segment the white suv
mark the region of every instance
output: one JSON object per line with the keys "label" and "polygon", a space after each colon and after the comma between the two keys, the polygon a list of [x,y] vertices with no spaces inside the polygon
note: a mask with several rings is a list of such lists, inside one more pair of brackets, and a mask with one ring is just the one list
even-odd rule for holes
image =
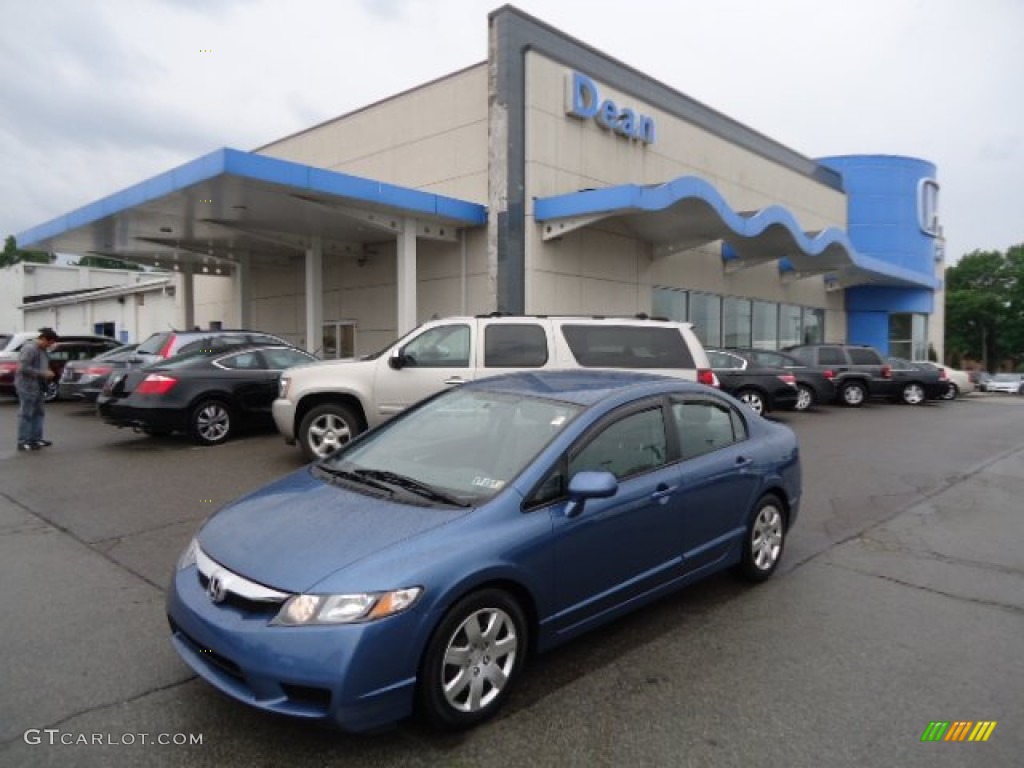
{"label": "white suv", "polygon": [[588,368],[597,369],[628,369],[679,377],[717,386],[704,349],[688,323],[636,318],[516,316],[496,315],[446,318],[425,323],[379,353],[356,360],[323,361],[286,370],[281,378],[279,396],[272,405],[275,424],[290,445],[298,442],[306,460],[322,458],[367,429],[377,425],[416,402],[447,387],[491,375],[519,370]]}

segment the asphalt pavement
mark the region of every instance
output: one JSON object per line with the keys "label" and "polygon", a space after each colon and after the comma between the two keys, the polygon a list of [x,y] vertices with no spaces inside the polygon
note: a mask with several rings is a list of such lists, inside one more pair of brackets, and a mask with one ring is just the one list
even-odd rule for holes
{"label": "asphalt pavement", "polygon": [[[857,411],[831,407],[778,417],[800,436],[805,476],[805,499],[779,574],[754,589],[719,575],[534,661],[499,718],[461,735],[439,735],[413,722],[370,736],[350,736],[259,713],[222,696],[196,678],[171,649],[163,606],[163,591],[178,555],[199,523],[219,505],[301,466],[298,453],[273,434],[248,436],[211,449],[193,446],[183,438],[149,438],[102,424],[88,408],[68,402],[49,405],[47,431],[54,447],[27,454],[14,451],[16,404],[0,401],[0,430],[10,437],[0,454],[0,569],[4,682],[0,695],[0,766],[280,766],[1020,766],[1024,742],[1024,398],[981,395],[917,407],[873,404]],[[996,722],[987,742],[921,741],[926,728],[935,721]]]}

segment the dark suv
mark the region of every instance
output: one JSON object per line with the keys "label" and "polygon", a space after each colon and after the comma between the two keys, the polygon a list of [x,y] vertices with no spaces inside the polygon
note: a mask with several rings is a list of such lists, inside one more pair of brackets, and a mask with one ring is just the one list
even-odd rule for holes
{"label": "dark suv", "polygon": [[869,398],[881,397],[890,398],[897,394],[890,365],[878,350],[868,345],[838,344],[809,344],[788,347],[783,350],[812,367],[831,372],[838,402],[849,407],[860,407]]}

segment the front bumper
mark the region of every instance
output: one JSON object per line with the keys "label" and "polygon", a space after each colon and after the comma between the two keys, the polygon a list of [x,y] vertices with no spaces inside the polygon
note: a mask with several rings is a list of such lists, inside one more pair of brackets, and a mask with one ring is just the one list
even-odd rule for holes
{"label": "front bumper", "polygon": [[412,715],[420,649],[412,639],[420,635],[416,610],[375,622],[334,626],[270,627],[269,623],[276,613],[276,606],[261,612],[223,603],[213,604],[202,585],[195,566],[176,571],[166,600],[174,648],[196,673],[219,690],[237,700],[263,710],[318,721],[356,733],[386,726]]}
{"label": "front bumper", "polygon": [[276,398],[272,405],[272,415],[277,429],[281,433],[288,444],[294,444],[296,440],[295,435],[294,421],[296,405],[288,399]]}

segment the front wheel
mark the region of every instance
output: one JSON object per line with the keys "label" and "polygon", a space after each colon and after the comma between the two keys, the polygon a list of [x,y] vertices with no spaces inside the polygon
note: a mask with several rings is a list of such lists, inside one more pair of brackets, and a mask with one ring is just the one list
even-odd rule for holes
{"label": "front wheel", "polygon": [[494,715],[507,698],[522,669],[528,644],[527,626],[522,609],[512,596],[498,589],[485,589],[464,597],[446,615],[433,634],[421,665],[418,696],[422,715],[435,726],[451,729],[461,729],[474,726]]}
{"label": "front wheel", "polygon": [[919,405],[925,402],[926,396],[924,389],[919,383],[908,383],[903,388],[901,392],[901,401],[907,405]]}
{"label": "front wheel", "polygon": [[339,404],[327,403],[312,408],[301,421],[298,438],[303,456],[308,462],[325,458],[349,442],[363,431],[363,425],[350,408]]}
{"label": "front wheel", "polygon": [[232,415],[230,409],[224,402],[217,400],[203,400],[195,406],[190,417],[190,435],[195,442],[204,445],[214,445],[222,443],[230,436],[232,425]]}
{"label": "front wheel", "polygon": [[766,401],[762,395],[755,390],[746,389],[737,393],[736,397],[759,415],[763,415],[767,409]]}
{"label": "front wheel", "polygon": [[775,495],[767,495],[760,500],[747,529],[742,560],[738,567],[739,574],[751,582],[761,582],[767,580],[775,571],[783,554],[785,539],[785,514],[781,501]]}

